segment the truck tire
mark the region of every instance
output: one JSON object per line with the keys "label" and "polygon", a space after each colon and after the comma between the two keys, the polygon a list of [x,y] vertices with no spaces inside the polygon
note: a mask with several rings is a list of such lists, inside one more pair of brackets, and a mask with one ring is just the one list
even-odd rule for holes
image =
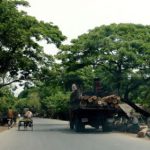
{"label": "truck tire", "polygon": [[68,125],[70,125],[70,129],[73,130],[74,128],[74,121],[73,120],[69,122],[71,123]]}
{"label": "truck tire", "polygon": [[84,130],[84,125],[79,118],[76,118],[75,121],[75,131],[78,132],[83,132]]}
{"label": "truck tire", "polygon": [[99,128],[98,124],[96,127],[95,125],[95,129],[98,130]]}
{"label": "truck tire", "polygon": [[108,120],[104,120],[102,124],[102,128],[103,132],[111,132],[112,130],[112,129],[108,122],[106,121]]}

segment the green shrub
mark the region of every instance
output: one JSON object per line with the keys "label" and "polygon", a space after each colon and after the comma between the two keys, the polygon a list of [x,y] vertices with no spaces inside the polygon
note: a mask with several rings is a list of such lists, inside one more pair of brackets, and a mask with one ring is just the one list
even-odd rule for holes
{"label": "green shrub", "polygon": [[62,91],[58,91],[58,92],[46,98],[42,101],[42,103],[45,109],[45,114],[46,112],[47,116],[54,118],[59,117],[60,119],[64,117],[64,118],[68,116],[63,116],[68,114],[69,102],[70,93],[69,92],[67,93],[63,93]]}

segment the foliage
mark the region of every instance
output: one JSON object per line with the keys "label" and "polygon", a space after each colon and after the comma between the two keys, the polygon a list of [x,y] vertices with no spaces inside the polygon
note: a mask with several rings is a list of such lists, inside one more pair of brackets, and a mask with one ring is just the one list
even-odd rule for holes
{"label": "foliage", "polygon": [[41,107],[40,98],[39,92],[37,88],[29,88],[31,89],[27,89],[20,93],[20,95],[18,97],[19,99],[16,105],[16,108],[20,111],[18,112],[22,112],[24,107],[30,108],[33,112],[34,113],[36,112],[37,113],[39,112]]}
{"label": "foliage", "polygon": [[43,73],[43,68],[46,67],[50,69],[50,65],[54,62],[52,56],[46,55],[43,50],[43,49],[40,45],[39,41],[46,40],[48,44],[54,43],[58,47],[65,38],[57,26],[50,23],[46,23],[42,21],[38,21],[35,17],[29,16],[26,12],[18,10],[18,6],[28,6],[28,2],[21,0],[1,0],[0,3],[0,59],[0,87],[5,86],[14,82],[17,82],[21,80],[31,80],[36,79],[40,80]]}
{"label": "foliage", "polygon": [[18,99],[15,104],[16,111],[21,114],[23,114],[23,112],[24,108],[28,108],[27,101],[24,97],[24,99],[22,98],[23,99]]}
{"label": "foliage", "polygon": [[78,70],[85,67],[90,66],[92,67],[96,77],[99,77],[105,85],[110,86],[109,90],[111,90],[119,95],[123,98],[127,100],[131,98],[130,95],[132,95],[132,91],[138,89],[140,85],[143,85],[149,81],[150,61],[149,56],[150,58],[150,26],[139,25],[133,24],[112,24],[107,26],[105,25],[101,26],[89,31],[88,33],[80,36],[76,39],[74,39],[70,45],[62,45],[61,50],[57,56],[57,58],[61,60],[64,65],[64,67],[68,72]]}
{"label": "foliage", "polygon": [[42,101],[42,104],[46,106],[45,107],[47,111],[48,112],[45,112],[49,114],[46,114],[52,117],[57,116],[59,117],[62,114],[68,112],[69,104],[68,106],[69,102],[69,94],[71,93],[64,93],[60,91],[59,91],[54,94],[46,98]]}
{"label": "foliage", "polygon": [[[58,86],[54,88],[53,86],[43,86],[41,87],[36,87],[29,89],[27,89],[20,93],[18,102],[16,107],[21,111],[25,107],[31,108],[36,113],[40,115],[40,116],[56,118],[56,116],[62,117],[60,118],[66,118],[66,114],[67,116],[69,105],[68,107],[69,95],[70,93],[66,92],[68,93],[65,92],[59,87]],[[62,116],[63,114],[63,117]]]}
{"label": "foliage", "polygon": [[147,84],[139,86],[139,88],[138,89],[133,91],[132,95],[132,99],[133,99],[135,103],[139,103],[148,107],[150,107],[150,92],[149,91],[150,83],[147,83]]}
{"label": "foliage", "polygon": [[73,71],[67,72],[64,74],[63,74],[62,78],[65,88],[65,90],[70,91],[71,89],[72,84],[75,83],[81,91],[84,91],[84,89],[89,90],[93,90],[93,80],[95,75],[93,71],[92,67],[88,66],[82,69]]}
{"label": "foliage", "polygon": [[7,111],[10,106],[15,110],[15,104],[16,100],[17,100],[9,89],[5,87],[5,88],[0,89],[0,112],[4,115],[8,114],[7,113]]}

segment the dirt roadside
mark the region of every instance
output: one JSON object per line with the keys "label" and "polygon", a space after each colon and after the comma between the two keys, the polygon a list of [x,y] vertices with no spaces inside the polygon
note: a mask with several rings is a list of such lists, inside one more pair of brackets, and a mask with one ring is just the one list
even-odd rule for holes
{"label": "dirt roadside", "polygon": [[121,135],[130,137],[131,138],[136,138],[134,139],[138,138],[137,139],[150,140],[150,138],[148,136],[142,137],[138,137],[137,134],[125,132],[114,132]]}
{"label": "dirt roadside", "polygon": [[0,133],[6,130],[8,130],[8,128],[5,124],[5,126],[0,126]]}

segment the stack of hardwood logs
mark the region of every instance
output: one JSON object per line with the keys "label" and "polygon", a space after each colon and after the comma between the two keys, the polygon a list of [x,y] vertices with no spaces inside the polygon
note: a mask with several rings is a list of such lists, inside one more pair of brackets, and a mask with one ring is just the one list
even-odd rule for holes
{"label": "stack of hardwood logs", "polygon": [[109,106],[117,108],[119,107],[118,105],[120,102],[120,97],[115,95],[110,95],[105,97],[100,98],[102,97],[92,96],[82,96],[80,99],[80,106],[84,107],[91,106],[91,107],[94,106],[94,107],[96,106],[100,107],[98,106]]}

